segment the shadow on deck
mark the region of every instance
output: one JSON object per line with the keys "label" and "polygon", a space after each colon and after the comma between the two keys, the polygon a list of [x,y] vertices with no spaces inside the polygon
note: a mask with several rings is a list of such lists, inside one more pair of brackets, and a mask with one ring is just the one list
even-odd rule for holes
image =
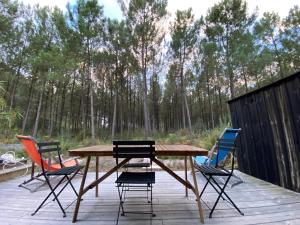
{"label": "shadow on deck", "polygon": [[[217,195],[210,186],[203,196],[203,206],[205,210],[205,224],[300,224],[300,194],[257,179],[244,174],[239,174],[245,181],[245,183],[227,189],[227,192],[246,215],[242,217],[229,203],[221,200],[211,219],[208,218],[209,212],[208,207],[212,207]],[[48,192],[47,186],[40,188],[38,192],[31,193],[27,190],[16,186],[26,178],[23,177],[0,183],[0,224],[3,225],[33,224],[62,225],[71,224],[75,202],[66,211],[68,216],[63,218],[60,210],[55,202],[51,202],[42,208],[35,216],[31,216],[31,214]],[[149,215],[130,215],[120,218],[119,225],[145,225],[149,224],[156,225],[177,225],[190,224],[188,225],[200,224],[198,211],[195,200],[191,191],[189,197],[185,197],[185,192],[184,187],[165,172],[157,172],[156,184],[154,186],[154,209],[156,216],[151,221]],[[113,175],[100,185],[100,196],[96,199],[94,189],[88,192],[84,197],[79,211],[78,220],[75,224],[92,225],[112,225],[116,223],[118,207],[118,196],[114,181],[116,177]],[[133,198],[127,201],[126,209],[149,210],[149,206],[144,199],[139,199]],[[72,192],[67,190],[61,195],[62,204],[65,206],[72,202],[75,198]],[[79,189],[81,177],[74,178],[74,185]],[[204,184],[204,179],[198,174],[198,182],[201,188]],[[95,177],[94,173],[89,173],[87,182]],[[183,176],[183,172],[178,172],[179,174]],[[190,173],[189,180],[192,180]]]}

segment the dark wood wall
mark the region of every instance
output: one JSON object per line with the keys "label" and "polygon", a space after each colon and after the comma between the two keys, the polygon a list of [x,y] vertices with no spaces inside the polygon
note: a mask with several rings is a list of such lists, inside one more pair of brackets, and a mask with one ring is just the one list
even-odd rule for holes
{"label": "dark wood wall", "polygon": [[229,105],[230,109],[233,127],[238,127],[242,128],[242,132],[238,141],[239,147],[237,154],[239,169],[248,174],[264,180],[295,191],[300,192],[300,70],[299,72],[259,89],[229,101]]}

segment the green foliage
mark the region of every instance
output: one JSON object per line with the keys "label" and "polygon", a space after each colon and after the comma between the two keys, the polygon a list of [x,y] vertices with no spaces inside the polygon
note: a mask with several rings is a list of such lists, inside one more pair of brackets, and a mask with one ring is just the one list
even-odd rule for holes
{"label": "green foliage", "polygon": [[[281,18],[275,13],[266,12],[262,18],[256,18],[256,14],[248,11],[246,0],[222,0],[209,9],[205,17],[195,18],[191,9],[177,11],[173,21],[168,21],[167,0],[144,0],[118,1],[122,7],[124,17],[119,21],[105,18],[102,6],[95,0],[79,0],[67,6],[67,10],[40,6],[28,7],[16,0],[1,0],[0,8],[0,79],[6,82],[1,84],[0,113],[0,138],[2,142],[14,141],[14,133],[32,134],[51,139],[55,137],[61,139],[64,150],[78,146],[91,145],[90,135],[100,138],[95,143],[110,143],[112,137],[122,139],[141,139],[148,137],[168,143],[188,143],[210,147],[225,121],[230,121],[227,100],[232,97],[242,94],[294,72],[300,70],[300,13],[299,6],[293,7],[286,18]],[[197,130],[199,134],[190,135]]]}
{"label": "green foliage", "polygon": [[206,149],[210,149],[215,143],[226,127],[230,127],[229,126],[228,124],[222,124],[212,129],[204,130],[197,133],[192,136],[190,136],[188,130],[180,130],[176,132],[167,134],[167,135],[160,134],[155,137],[155,139],[157,143],[166,144],[187,144],[201,147]]}
{"label": "green foliage", "polygon": [[168,134],[165,141],[167,141],[165,142],[171,144],[175,144],[179,142],[180,142],[180,140],[179,136],[173,133],[169,133],[171,134]]}
{"label": "green foliage", "polygon": [[221,124],[220,126],[216,127],[215,128],[211,130],[203,131],[200,135],[200,140],[198,145],[206,149],[210,149],[216,142],[216,141],[224,130],[226,126],[227,125]]}
{"label": "green foliage", "polygon": [[[224,0],[219,3],[213,6],[209,11],[206,17],[206,27],[205,31],[209,39],[216,43],[221,51],[220,55],[223,60],[222,64],[229,83],[231,97],[234,97],[236,95],[235,90],[235,82],[239,79],[234,72],[234,70],[238,69],[234,62],[234,61],[239,59],[235,57],[240,50],[239,46],[243,45],[239,41],[240,38],[248,32],[249,29],[252,25],[255,19],[255,14],[249,15],[247,12],[247,2],[242,0]],[[214,41],[216,40],[222,40],[220,41]]]}
{"label": "green foliage", "polygon": [[292,68],[289,68],[291,64],[290,62],[292,61],[293,67],[297,69],[295,70],[300,70],[300,44],[299,46],[300,40],[300,10],[299,6],[294,6],[290,11],[288,16],[284,19],[283,23],[285,27],[285,29],[281,37],[283,48],[283,52],[285,64],[292,73]]}
{"label": "green foliage", "polygon": [[21,116],[20,115],[17,111],[18,110],[10,110],[7,106],[7,104],[4,98],[1,97],[2,95],[5,91],[2,86],[3,82],[0,81],[0,137],[2,134],[5,138],[15,131],[17,119]]}
{"label": "green foliage", "polygon": [[181,58],[184,59],[184,57],[188,57],[197,40],[197,34],[199,31],[199,23],[195,22],[194,20],[194,16],[192,13],[192,9],[190,8],[187,10],[180,11],[180,10],[176,11],[176,17],[174,23],[171,28],[171,37],[172,35],[171,47],[174,52],[175,58],[176,58],[180,57],[181,53],[185,55]]}

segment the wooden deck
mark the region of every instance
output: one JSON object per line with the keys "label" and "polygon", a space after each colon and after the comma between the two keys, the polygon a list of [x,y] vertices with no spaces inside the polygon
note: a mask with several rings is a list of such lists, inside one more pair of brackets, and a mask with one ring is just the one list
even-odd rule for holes
{"label": "wooden deck", "polygon": [[[205,224],[300,224],[300,194],[282,188],[246,175],[240,174],[246,182],[232,188],[228,187],[228,192],[232,198],[246,215],[242,217],[231,205],[221,200],[211,219],[208,218],[209,211],[208,206],[212,206],[217,196],[211,187],[207,191],[203,198],[203,205],[205,209]],[[0,224],[3,225],[33,224],[62,225],[71,224],[75,204],[72,204],[67,210],[67,217],[63,218],[60,210],[55,202],[51,202],[40,210],[34,217],[30,215],[49,191],[46,186],[41,188],[37,192],[31,193],[27,190],[16,186],[26,178],[23,177],[0,183]],[[156,215],[151,222],[149,215],[136,215],[132,214],[121,218],[119,222],[120,225],[142,225],[147,224],[158,225],[181,225],[186,224],[190,225],[199,224],[199,216],[195,200],[192,194],[187,199],[184,195],[185,193],[184,187],[165,172],[157,172],[156,183],[154,187],[154,208]],[[80,208],[77,224],[90,225],[113,225],[116,221],[118,206],[118,199],[117,190],[114,185],[115,176],[113,175],[100,185],[100,196],[96,199],[94,190],[89,191],[85,196]],[[127,201],[126,209],[148,210],[149,205],[142,199],[135,199],[133,198]],[[61,197],[64,206],[76,199],[69,188]],[[198,174],[199,187],[203,187],[204,179]],[[74,181],[76,187],[79,188],[81,177],[77,177]],[[89,173],[88,178],[90,180],[94,179],[95,173]],[[183,171],[178,173],[183,176]]]}

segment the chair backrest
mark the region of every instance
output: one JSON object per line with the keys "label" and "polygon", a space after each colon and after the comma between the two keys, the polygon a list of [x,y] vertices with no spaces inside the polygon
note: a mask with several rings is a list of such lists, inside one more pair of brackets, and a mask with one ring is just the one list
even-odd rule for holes
{"label": "chair backrest", "polygon": [[226,128],[222,136],[218,139],[215,147],[217,152],[217,156],[211,159],[210,164],[211,165],[218,165],[218,163],[225,160],[225,159],[231,151],[235,149],[236,139],[238,135],[241,130],[240,128],[238,129],[230,128]]}
{"label": "chair backrest", "polygon": [[36,164],[42,168],[44,167],[45,170],[50,171],[60,169],[51,165],[49,167],[49,163],[45,160],[43,160],[42,161],[41,156],[38,150],[37,142],[32,136],[28,136],[18,135],[16,137],[19,139],[23,146],[26,152],[32,161]]}
{"label": "chair backrest", "polygon": [[151,161],[155,156],[155,141],[143,140],[145,141],[134,141],[116,140],[118,141],[113,141],[113,146],[114,144],[113,151],[113,157],[116,158],[149,158]]}
{"label": "chair backrest", "polygon": [[229,153],[234,151],[235,150],[236,140],[238,135],[241,130],[242,129],[226,128],[224,133],[222,137],[218,139],[216,145],[217,151],[217,155],[213,161],[210,164],[218,166],[218,163],[221,161],[225,160]]}

